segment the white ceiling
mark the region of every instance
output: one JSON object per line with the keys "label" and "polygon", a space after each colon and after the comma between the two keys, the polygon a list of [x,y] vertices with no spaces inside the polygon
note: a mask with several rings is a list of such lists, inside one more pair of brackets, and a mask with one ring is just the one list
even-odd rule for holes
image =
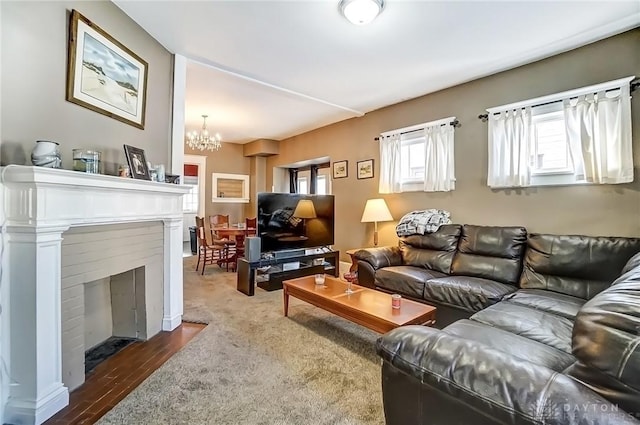
{"label": "white ceiling", "polygon": [[202,126],[201,114],[208,114],[208,129],[221,133],[224,142],[244,143],[260,138],[278,140],[409,99],[540,59],[595,41],[640,25],[640,1],[418,1],[386,0],[384,12],[368,26],[351,25],[338,11],[338,0],[332,1],[137,1],[115,0],[117,5],[171,52],[183,55],[190,60],[187,71],[186,118],[188,131]]}

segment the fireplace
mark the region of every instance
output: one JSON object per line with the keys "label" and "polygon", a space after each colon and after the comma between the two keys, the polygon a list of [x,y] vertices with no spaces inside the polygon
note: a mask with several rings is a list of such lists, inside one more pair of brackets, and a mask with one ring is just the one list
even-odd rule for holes
{"label": "fireplace", "polygon": [[84,382],[85,352],[113,336],[146,340],[161,331],[163,315],[163,223],[154,222],[78,227],[70,229],[62,234],[61,263],[62,383],[72,391]]}
{"label": "fireplace", "polygon": [[[161,330],[171,330],[180,325],[182,313],[182,195],[189,190],[184,186],[43,168],[12,165],[4,168],[2,176],[6,226],[3,235],[6,241],[2,281],[2,328],[1,351],[12,385],[3,380],[3,423],[40,424],[68,404],[68,391],[81,383],[85,372],[71,360],[87,349],[85,342],[102,336],[84,334],[85,291],[96,292],[94,286],[109,283],[113,334],[124,332],[144,340]],[[134,316],[135,321],[119,320],[121,316]],[[76,325],[82,321],[82,334]],[[71,320],[64,324],[62,318]]]}

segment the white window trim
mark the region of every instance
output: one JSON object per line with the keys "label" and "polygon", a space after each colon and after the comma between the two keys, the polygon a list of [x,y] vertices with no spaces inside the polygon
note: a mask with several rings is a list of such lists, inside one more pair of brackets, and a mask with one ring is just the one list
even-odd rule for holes
{"label": "white window trim", "polygon": [[184,164],[194,164],[198,165],[198,177],[199,195],[198,210],[197,212],[198,216],[205,217],[205,195],[206,173],[206,165],[207,157],[200,155],[187,155],[189,154],[183,156],[183,162],[182,171],[179,175],[184,175]]}
{"label": "white window trim", "polygon": [[[412,178],[402,179],[401,177],[401,187],[403,192],[422,191],[424,184],[424,178]],[[404,147],[415,145],[424,145],[426,142],[424,135],[420,133],[415,135],[415,137],[403,140],[401,135],[400,142],[400,150]],[[421,130],[424,128],[418,128],[420,129],[412,130],[415,131]],[[413,131],[404,131],[407,133]]]}
{"label": "white window trim", "polygon": [[[310,179],[306,177],[308,176],[302,176],[298,175],[297,181],[297,185],[298,193],[304,194],[308,194],[309,191]],[[300,191],[300,186],[301,182],[303,182],[306,184],[307,192],[304,193]]]}
{"label": "white window trim", "polygon": [[[532,108],[532,119],[535,125],[536,121],[539,122],[557,120],[557,118],[551,118],[550,115],[561,116],[564,122],[564,114],[561,103],[555,103],[552,105],[545,105],[539,108]],[[567,175],[574,176],[575,172],[573,168],[564,168],[541,170],[536,170],[532,165],[531,172],[531,177],[539,176],[543,177],[552,176]],[[568,156],[570,157],[568,142],[566,147]],[[533,141],[537,141],[534,136]],[[565,182],[565,179],[560,179],[564,182]],[[543,118],[539,118],[537,117],[543,116]],[[551,185],[555,183],[547,183]],[[557,106],[549,109],[552,106]],[[536,148],[536,145],[531,148]]]}

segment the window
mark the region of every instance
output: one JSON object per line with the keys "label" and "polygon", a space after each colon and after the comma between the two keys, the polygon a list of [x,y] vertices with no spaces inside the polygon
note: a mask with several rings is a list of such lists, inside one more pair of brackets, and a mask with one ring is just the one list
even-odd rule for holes
{"label": "window", "polygon": [[[329,181],[326,174],[318,174],[316,184],[316,194],[323,195],[330,194],[328,183]],[[310,194],[310,177],[306,176],[299,176],[297,180],[298,193],[303,194]],[[308,170],[307,172],[302,172],[299,174],[309,174]],[[318,173],[325,171],[329,169],[323,169]]]}
{"label": "window", "polygon": [[534,115],[532,119],[533,135],[532,139],[531,158],[532,174],[572,174],[574,171],[566,135],[564,117],[564,113],[561,111],[546,114]]}
{"label": "window", "polygon": [[309,192],[308,181],[306,177],[299,177],[297,181],[298,193],[303,194],[308,194]]}
{"label": "window", "polygon": [[550,104],[532,108],[531,127],[531,141],[529,165],[531,176],[529,186],[562,185],[580,184],[585,182],[583,178],[577,176],[572,157],[569,142],[567,138],[565,116],[561,101]]}
{"label": "window", "polygon": [[403,185],[420,184],[424,181],[425,173],[425,137],[417,132],[413,132],[401,136],[401,140],[400,147],[401,151],[400,155],[401,169],[401,181]]}
{"label": "window", "polygon": [[198,177],[193,177],[185,176],[184,179],[185,185],[191,185],[191,188],[189,192],[183,196],[183,212],[188,213],[197,213],[199,204],[199,194]]}
{"label": "window", "polygon": [[326,175],[318,175],[317,182],[316,193],[321,195],[325,195],[328,194],[328,189],[327,184],[328,180]]}
{"label": "window", "polygon": [[630,83],[634,77],[626,78],[487,109],[488,119],[489,158],[487,183],[492,188],[582,184],[617,184],[633,182],[632,128],[631,124]]}
{"label": "window", "polygon": [[454,116],[435,121],[404,128],[381,134],[380,143],[380,170],[379,193],[399,193],[411,191],[423,191],[427,192],[442,191],[450,191],[455,189],[454,140],[454,126],[457,122]]}

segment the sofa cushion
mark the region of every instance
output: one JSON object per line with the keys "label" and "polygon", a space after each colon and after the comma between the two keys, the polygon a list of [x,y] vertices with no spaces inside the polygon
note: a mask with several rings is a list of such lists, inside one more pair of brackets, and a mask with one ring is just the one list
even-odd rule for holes
{"label": "sofa cushion", "polygon": [[516,287],[487,279],[464,276],[446,276],[429,279],[424,286],[424,299],[452,306],[472,312],[476,312],[498,302],[506,295],[515,291]]}
{"label": "sofa cushion", "polygon": [[535,289],[522,289],[504,297],[503,301],[507,300],[511,302],[564,317],[573,321],[581,307],[587,302],[584,299],[554,292],[545,290]]}
{"label": "sofa cushion", "polygon": [[640,239],[636,238],[579,236],[575,235],[564,236],[543,234],[529,234],[520,283],[521,288],[545,289],[586,299],[590,299],[607,287],[619,276],[626,262],[636,253],[640,251]]}
{"label": "sofa cushion", "polygon": [[408,265],[426,268],[449,274],[450,270],[451,264],[457,246],[461,231],[461,225],[450,224],[441,226],[436,232],[420,235],[411,235],[400,239],[400,248],[402,255],[404,265]]}
{"label": "sofa cushion", "polygon": [[390,266],[377,270],[375,277],[375,285],[386,290],[421,299],[424,291],[425,281],[436,277],[445,276],[443,273],[436,271],[410,266]]}
{"label": "sofa cushion", "polygon": [[[633,412],[640,412],[640,397],[630,401],[624,394],[619,400],[617,389],[623,386],[629,389],[627,393],[633,392],[640,393],[640,265],[627,272],[625,279],[608,288],[586,303],[576,317],[573,332],[573,354],[583,364],[589,366],[590,372],[580,374],[580,379],[613,403],[618,403],[626,410]],[[604,375],[610,377],[605,380]]]}
{"label": "sofa cushion", "polygon": [[502,301],[473,315],[470,319],[491,326],[501,329],[526,338],[555,348],[571,354],[571,341],[573,324],[572,320],[550,313],[534,309],[506,301]]}
{"label": "sofa cushion", "polygon": [[516,285],[520,276],[522,259],[526,243],[526,229],[522,227],[491,227],[464,225],[462,231],[457,250],[452,261],[451,274],[477,277],[495,280],[507,284]]}
{"label": "sofa cushion", "polygon": [[448,334],[478,342],[492,348],[509,354],[525,361],[547,367],[557,372],[561,372],[569,366],[574,363],[575,359],[571,354],[555,348],[492,326],[489,326],[479,322],[470,320],[461,320],[444,328],[443,331]]}

